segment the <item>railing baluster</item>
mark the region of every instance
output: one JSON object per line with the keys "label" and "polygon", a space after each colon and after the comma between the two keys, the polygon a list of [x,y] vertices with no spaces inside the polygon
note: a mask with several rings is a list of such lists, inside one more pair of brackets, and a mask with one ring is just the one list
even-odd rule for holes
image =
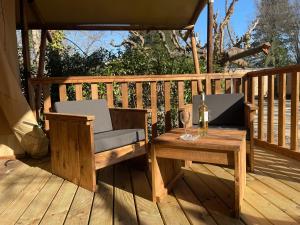
{"label": "railing baluster", "polygon": [[278,145],[284,147],[286,143],[285,140],[286,122],[286,79],[286,75],[284,72],[283,74],[279,74],[279,85],[278,89],[279,89],[278,95],[279,93],[278,100]]}
{"label": "railing baluster", "polygon": [[225,92],[226,94],[230,94],[231,92],[231,79],[225,79]]}
{"label": "railing baluster", "polygon": [[212,92],[211,79],[210,77],[206,75],[205,84],[205,91],[206,95],[211,95]]}
{"label": "railing baluster", "polygon": [[75,96],[76,100],[82,100],[83,96],[82,95],[82,84],[75,84]]}
{"label": "railing baluster", "polygon": [[156,137],[157,135],[157,83],[155,82],[151,82],[151,111],[152,129],[152,138]]}
{"label": "railing baluster", "polygon": [[255,100],[255,80],[252,76],[252,78],[250,78],[250,97],[249,101],[254,104]]}
{"label": "railing baluster", "polygon": [[259,76],[258,79],[258,138],[259,140],[263,140],[264,126],[264,76]]}
{"label": "railing baluster", "polygon": [[93,100],[97,100],[99,98],[98,95],[98,84],[96,83],[92,83],[91,86],[91,95]]}
{"label": "railing baluster", "polygon": [[[171,82],[168,81],[164,82],[164,96],[165,112],[165,131],[167,131],[171,130],[171,104],[170,99],[171,101],[170,94],[171,88],[170,83]],[[197,83],[195,84],[197,85]],[[197,86],[195,87],[197,88]]]}
{"label": "railing baluster", "polygon": [[298,150],[298,131],[299,103],[299,80],[300,72],[293,72],[291,82],[292,82],[291,103],[291,131],[290,129],[291,135],[291,144],[290,146],[291,150],[298,151],[300,150],[299,148]]}
{"label": "railing baluster", "polygon": [[272,75],[268,75],[268,110],[267,127],[267,141],[270,143],[274,143],[274,134],[273,136],[274,129],[274,76]]}
{"label": "railing baluster", "polygon": [[111,83],[106,83],[106,95],[108,107],[112,108],[114,107],[113,96],[114,95],[113,92],[113,84]]}
{"label": "railing baluster", "polygon": [[60,84],[59,87],[59,97],[60,101],[67,101],[67,94],[66,85],[64,84]]}
{"label": "railing baluster", "polygon": [[128,83],[123,83],[121,84],[122,98],[122,107],[124,108],[128,108]]}
{"label": "railing baluster", "polygon": [[198,89],[197,84],[198,86],[198,81],[194,81],[194,80],[190,83],[192,83],[192,96],[197,95],[198,95]]}
{"label": "railing baluster", "polygon": [[178,102],[179,108],[182,108],[184,105],[184,82],[182,81],[178,81]]}
{"label": "railing baluster", "polygon": [[141,82],[137,82],[136,85],[136,102],[137,108],[138,108],[142,109],[143,107],[143,91],[142,84]]}
{"label": "railing baluster", "polygon": [[[248,83],[249,78],[247,77],[243,77],[242,80],[243,81],[242,84],[242,89],[243,89],[242,91],[244,95],[245,101],[246,102],[248,102],[248,85],[249,81]],[[233,87],[233,82],[231,83],[232,85],[230,86]],[[231,91],[232,91],[232,87],[231,89]],[[231,81],[233,80],[232,78]],[[230,92],[232,93],[234,92],[232,92]]]}
{"label": "railing baluster", "polygon": [[221,79],[216,79],[215,82],[215,87],[214,94],[221,94],[222,93],[221,86]]}
{"label": "railing baluster", "polygon": [[[44,84],[43,87],[43,92],[44,108],[44,113],[50,112],[51,110],[51,98],[50,85],[48,84]],[[44,124],[45,126],[44,128],[47,132],[49,129],[49,121],[47,120],[45,120],[45,124]]]}

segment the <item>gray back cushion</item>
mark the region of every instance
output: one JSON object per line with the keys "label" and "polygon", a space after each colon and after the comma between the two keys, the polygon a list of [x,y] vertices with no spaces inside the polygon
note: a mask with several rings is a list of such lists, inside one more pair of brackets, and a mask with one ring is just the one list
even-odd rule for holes
{"label": "gray back cushion", "polygon": [[[234,126],[245,126],[244,109],[244,94],[219,94],[217,95],[207,95],[205,99],[205,104],[207,105],[209,113],[209,125],[223,126],[227,125]],[[200,95],[195,95],[197,96],[193,96],[193,124],[195,125],[199,123],[199,107],[202,100]]]}
{"label": "gray back cushion", "polygon": [[111,119],[108,107],[107,106],[106,100],[102,99],[98,100],[93,100],[73,101],[69,101],[57,102],[54,104],[54,108],[56,112],[61,113],[75,114],[82,115],[93,115],[95,116],[94,127],[94,133],[104,132],[106,131],[110,131],[112,130],[112,126]]}

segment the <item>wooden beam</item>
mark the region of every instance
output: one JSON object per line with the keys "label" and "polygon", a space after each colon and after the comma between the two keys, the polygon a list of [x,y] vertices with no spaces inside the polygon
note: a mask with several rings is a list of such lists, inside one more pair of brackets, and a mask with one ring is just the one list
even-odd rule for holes
{"label": "wooden beam", "polygon": [[209,73],[213,72],[213,26],[214,22],[213,15],[213,8],[214,2],[213,0],[209,0],[208,2],[207,25],[207,73]]}
{"label": "wooden beam", "polygon": [[[95,30],[112,31],[117,30],[115,31],[120,31],[141,30],[191,30],[194,28],[194,24],[186,25],[172,25],[168,26],[154,25],[122,25],[113,25],[98,24],[100,25],[94,24],[86,24],[88,25],[80,24],[69,24],[43,23],[30,23],[29,25],[29,29],[36,30],[44,29],[49,30]],[[21,29],[22,27],[23,26],[17,25],[17,29]]]}
{"label": "wooden beam", "polygon": [[261,70],[250,72],[247,73],[247,76],[251,77],[255,77],[263,75],[272,74],[290,73],[295,72],[299,72],[300,70],[300,64],[295,64],[297,65],[292,65],[279,68],[266,69],[262,70]]}
{"label": "wooden beam", "polygon": [[[198,56],[196,42],[195,34],[194,29],[191,33],[191,42],[193,58],[195,71],[196,74],[200,74],[201,72],[200,73],[200,68]],[[200,79],[198,82],[198,92],[199,94],[202,90],[202,82]]]}
{"label": "wooden beam", "polygon": [[74,76],[64,77],[60,76],[40,78],[34,78],[30,79],[30,82],[35,85],[41,84],[64,83],[68,83],[72,84],[79,83],[111,83],[116,82],[120,83],[127,82],[144,82],[173,81],[188,80],[192,80],[196,81],[200,79],[205,80],[206,78],[211,79],[225,79],[240,78],[244,77],[245,73],[213,73],[207,74],[202,73],[200,77],[199,74],[178,74],[156,75],[142,75],[120,76],[104,76],[100,75],[90,76]]}

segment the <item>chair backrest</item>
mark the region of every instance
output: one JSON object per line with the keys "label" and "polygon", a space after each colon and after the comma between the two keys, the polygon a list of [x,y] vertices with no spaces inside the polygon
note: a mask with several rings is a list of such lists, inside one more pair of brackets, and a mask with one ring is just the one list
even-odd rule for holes
{"label": "chair backrest", "polygon": [[70,101],[56,102],[54,105],[54,110],[59,113],[79,114],[82,115],[93,115],[95,116],[94,127],[94,133],[104,132],[106,131],[110,131],[113,129],[110,115],[109,110],[107,106],[106,100],[102,99],[98,100],[92,100],[74,101]]}
{"label": "chair backrest", "polygon": [[[207,95],[205,99],[205,104],[207,105],[209,113],[209,125],[222,126],[245,126],[244,101],[244,94],[218,94],[216,95]],[[195,95],[197,96],[193,96],[193,116],[192,114],[193,121],[194,126],[199,123],[199,107],[202,100],[200,95]]]}

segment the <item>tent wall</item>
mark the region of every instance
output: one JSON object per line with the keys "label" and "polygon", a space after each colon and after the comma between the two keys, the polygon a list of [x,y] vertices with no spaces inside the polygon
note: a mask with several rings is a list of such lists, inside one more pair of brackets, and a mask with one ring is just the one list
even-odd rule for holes
{"label": "tent wall", "polygon": [[48,149],[48,141],[45,135],[38,126],[34,116],[21,91],[20,84],[20,76],[17,53],[16,27],[15,14],[15,0],[0,0],[0,82],[0,157],[16,155],[17,156],[24,155],[26,152],[35,157],[41,156],[46,154]]}

